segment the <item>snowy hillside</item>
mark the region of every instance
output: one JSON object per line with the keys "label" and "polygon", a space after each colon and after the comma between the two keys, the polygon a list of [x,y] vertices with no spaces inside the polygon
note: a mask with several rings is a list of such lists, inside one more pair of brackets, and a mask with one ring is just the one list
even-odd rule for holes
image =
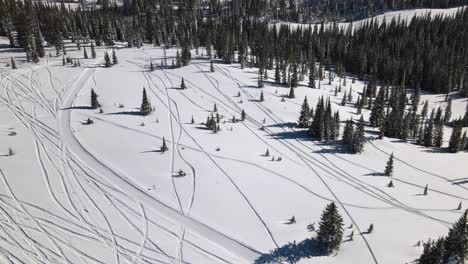
{"label": "snowy hillside", "polygon": [[[366,131],[369,141],[362,154],[351,155],[332,144],[312,141],[295,126],[304,96],[314,107],[320,96],[330,97],[333,110],[339,110],[342,121],[352,117],[359,118],[354,107],[339,105],[344,93],[333,94],[338,78],[330,85],[324,80],[319,90],[298,86],[295,99],[286,98],[289,88],[277,86],[268,78],[263,89],[256,88],[258,69],[225,64],[215,61],[214,72],[210,72],[210,60],[205,56],[195,55],[190,65],[177,69],[149,69],[151,60],[158,66],[164,57],[163,49],[145,46],[143,48],[117,49],[118,64],[110,68],[102,67],[104,49],[97,49],[98,59],[82,59],[83,51],[69,51],[71,58],[80,58],[81,67],[62,66],[62,57],[48,57],[35,65],[25,63],[24,54],[8,50],[2,54],[0,61],[0,153],[0,212],[0,263],[255,263],[284,262],[284,252],[298,256],[300,263],[378,263],[382,264],[409,263],[420,255],[422,247],[418,242],[443,235],[463,211],[456,209],[459,203],[468,204],[466,177],[468,153],[449,154],[387,138],[379,140],[373,130]],[[313,223],[317,226],[323,208],[332,201],[336,202],[345,224],[345,238],[354,232],[354,240],[346,239],[337,255],[324,256],[302,249],[300,242],[316,234],[306,226]],[[389,179],[381,174],[391,152],[395,155],[394,188],[387,188]],[[139,114],[143,87],[155,111],[146,117]],[[220,117],[220,132],[206,130],[202,123],[217,113]],[[467,99],[453,99],[453,118],[464,115]],[[431,107],[444,106],[444,95],[423,95],[421,102],[428,99]],[[342,91],[352,89],[355,101],[365,84],[349,81]],[[102,112],[89,106],[91,88],[97,93]],[[18,69],[10,70],[10,56],[15,57]],[[233,117],[239,120],[243,109],[247,116],[244,122],[232,122]],[[169,151],[159,151],[164,137]],[[448,145],[451,128],[447,128],[444,146]],[[176,51],[172,49],[167,52],[170,63]],[[374,224],[374,233],[365,233],[370,224]],[[293,215],[298,223],[285,224]],[[179,89],[183,76],[187,89]],[[429,188],[428,195],[421,195],[426,184]],[[265,100],[258,102],[262,90]],[[95,123],[85,125],[88,117]],[[7,155],[10,146],[15,155]],[[270,252],[279,247],[284,247],[282,251]],[[364,110],[366,119],[370,111]]]}
{"label": "snowy hillside", "polygon": [[[386,13],[369,18],[351,22],[338,22],[337,24],[339,28],[345,29],[351,25],[355,28],[359,28],[360,26],[365,24],[371,21],[378,23],[382,23],[384,22],[389,23],[393,20],[400,20],[404,21],[409,22],[415,17],[422,17],[428,15],[432,17],[443,16],[452,16],[464,9],[466,6],[458,7],[443,9],[415,9],[405,10],[386,12]],[[312,26],[315,26],[315,24],[310,24],[288,23],[278,22],[274,24],[276,25],[287,24],[293,29]],[[325,27],[331,27],[333,23],[325,23]],[[320,27],[320,23],[316,24]]]}

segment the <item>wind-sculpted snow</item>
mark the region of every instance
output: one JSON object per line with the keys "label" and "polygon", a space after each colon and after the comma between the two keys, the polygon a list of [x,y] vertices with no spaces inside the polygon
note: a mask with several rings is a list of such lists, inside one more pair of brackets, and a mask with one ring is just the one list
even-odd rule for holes
{"label": "wind-sculpted snow", "polygon": [[[266,79],[265,88],[256,88],[258,68],[242,68],[237,64],[228,65],[215,60],[214,72],[210,72],[210,59],[193,51],[192,63],[184,68],[158,67],[164,53],[161,48],[145,46],[140,49],[121,49],[116,52],[120,63],[110,68],[101,67],[102,59],[83,59],[80,67],[62,66],[61,57],[46,57],[38,64],[27,64],[15,53],[19,69],[11,70],[0,62],[0,155],[0,201],[0,263],[339,263],[405,263],[416,259],[422,250],[417,242],[442,235],[462,211],[454,210],[461,201],[464,207],[468,198],[466,182],[467,154],[435,153],[421,147],[388,139],[378,140],[373,130],[367,131],[368,142],[362,155],[350,155],[333,142],[314,142],[306,132],[294,127],[305,95],[313,107],[320,96],[330,97],[334,110],[340,110],[341,120],[358,117],[351,106],[340,106],[343,93],[333,94],[338,79],[330,85],[324,80],[321,90],[298,86],[295,99],[285,98],[289,89]],[[309,224],[317,226],[323,208],[330,202],[336,202],[345,222],[345,238],[337,255],[325,256],[315,241],[316,232],[306,229]],[[389,178],[380,175],[391,152],[395,154],[394,188],[386,188]],[[145,117],[139,113],[143,86],[155,110]],[[202,124],[212,115],[220,118],[220,131],[213,133]],[[463,115],[466,99],[453,99],[453,116]],[[431,106],[445,106],[441,95],[422,95],[422,101],[428,99]],[[351,89],[355,100],[362,91],[363,82],[349,83],[342,91]],[[89,108],[91,88],[97,93],[102,110]],[[175,57],[175,49],[168,49],[168,61]],[[157,68],[151,72],[148,65],[151,57]],[[159,151],[164,137],[168,151]],[[430,195],[420,195],[427,183]],[[187,89],[178,89],[183,76]],[[370,224],[375,226],[371,235],[365,232]],[[72,56],[81,57],[81,51],[69,51]],[[243,109],[246,113],[245,121],[239,121]],[[293,215],[296,224],[286,224]],[[14,155],[8,156],[8,147],[12,148]],[[368,119],[369,111],[363,110],[364,117]],[[258,100],[262,90],[265,101]],[[445,141],[451,135],[447,127]],[[84,122],[89,118],[94,122],[88,125]],[[97,49],[99,56],[105,49]],[[348,238],[352,231],[355,239]]]}

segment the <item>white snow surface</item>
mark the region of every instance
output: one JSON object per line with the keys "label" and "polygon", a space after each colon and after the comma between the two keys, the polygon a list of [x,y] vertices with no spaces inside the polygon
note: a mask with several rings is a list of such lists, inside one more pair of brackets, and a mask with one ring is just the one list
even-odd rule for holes
{"label": "white snow surface", "polygon": [[[140,49],[116,49],[119,64],[109,68],[102,68],[103,48],[97,49],[98,59],[82,59],[82,51],[68,51],[72,58],[81,58],[81,67],[62,66],[62,57],[47,57],[37,64],[26,64],[24,54],[7,50],[0,60],[0,247],[0,263],[253,263],[261,256],[287,264],[287,260],[268,253],[278,247],[316,236],[305,227],[312,222],[317,228],[322,209],[332,201],[337,203],[345,224],[345,238],[338,253],[329,256],[311,255],[300,259],[298,263],[407,263],[417,258],[423,249],[416,242],[444,235],[463,210],[454,210],[461,201],[464,208],[468,198],[466,173],[468,153],[451,154],[387,138],[379,140],[370,128],[367,134],[369,141],[362,154],[352,155],[337,148],[335,143],[311,141],[304,132],[294,127],[304,96],[314,108],[320,96],[330,97],[334,110],[340,110],[341,120],[359,117],[352,105],[339,106],[344,91],[352,88],[354,102],[365,85],[357,80],[353,85],[349,78],[346,87],[335,98],[333,91],[339,80],[328,86],[328,80],[322,82],[321,89],[310,89],[303,85],[296,89],[296,98],[281,100],[288,92],[288,88],[274,85],[268,78],[264,89],[255,88],[258,68],[242,68],[237,64],[228,65],[215,61],[215,72],[211,73],[209,59],[193,52],[191,65],[178,69],[160,69],[149,72],[149,59],[159,66],[163,56],[163,49],[146,46]],[[221,131],[216,134],[204,129],[202,124],[212,112],[215,104],[221,117]],[[156,111],[146,117],[138,114],[144,87]],[[395,174],[391,179],[380,175],[391,152],[395,154]],[[453,119],[464,114],[467,99],[455,98],[453,104]],[[445,107],[444,95],[423,95],[422,102],[427,99],[432,107]],[[89,108],[91,88],[96,90],[103,112]],[[232,116],[239,118],[243,108],[248,118],[243,122],[231,123]],[[10,56],[14,56],[19,69],[9,69]],[[158,152],[164,137],[170,150]],[[371,222],[375,228],[372,234],[364,234]],[[296,217],[297,224],[285,224],[292,215]],[[174,177],[181,168],[186,173],[186,177]],[[183,76],[187,90],[178,89]],[[430,189],[427,196],[421,195],[427,183]],[[176,52],[171,49],[168,53],[170,63]],[[95,120],[93,125],[82,124],[88,118]],[[445,129],[445,142],[450,136],[450,128]],[[272,156],[282,157],[282,161],[270,161]],[[392,179],[396,188],[385,187]],[[257,101],[262,90],[265,102]],[[14,152],[14,156],[7,156],[9,146]],[[347,237],[352,231],[355,237],[351,242]],[[264,157],[267,148],[271,156]]]}

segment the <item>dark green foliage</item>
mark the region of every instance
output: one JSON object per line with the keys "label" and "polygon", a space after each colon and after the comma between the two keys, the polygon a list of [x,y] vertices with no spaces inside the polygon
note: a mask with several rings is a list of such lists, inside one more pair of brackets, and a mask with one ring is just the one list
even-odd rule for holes
{"label": "dark green foliage", "polygon": [[187,88],[185,84],[184,78],[182,78],[180,88],[181,89],[183,90]]}
{"label": "dark green foliage", "polygon": [[390,177],[393,176],[394,168],[394,157],[393,153],[392,153],[387,162],[384,173],[385,175]]}
{"label": "dark green foliage", "polygon": [[463,260],[467,257],[468,243],[468,232],[467,215],[467,211],[466,210],[462,216],[459,219],[450,229],[444,243],[445,251],[443,260],[445,261],[449,260],[452,257],[457,257]]}
{"label": "dark green foliage", "polygon": [[16,63],[14,59],[13,58],[12,56],[11,58],[11,68],[13,69],[17,69]]}
{"label": "dark green foliage", "polygon": [[325,252],[330,253],[334,251],[339,249],[342,240],[343,234],[343,220],[339,213],[335,203],[330,203],[332,204],[328,204],[322,214],[319,225],[319,229],[317,233],[317,240],[319,244],[324,250]]}
{"label": "dark green foliage", "polygon": [[105,67],[107,68],[112,66],[112,64],[108,53],[106,51],[104,54],[105,63]]}
{"label": "dark green foliage", "polygon": [[152,112],[152,108],[148,98],[147,95],[146,90],[147,89],[143,88],[142,102],[140,108],[140,112],[144,115],[148,115]]}
{"label": "dark green foliage", "polygon": [[305,97],[302,105],[300,115],[298,121],[298,125],[296,125],[300,128],[308,128],[310,123],[309,124],[310,116],[310,108],[308,102],[307,97]]}
{"label": "dark green foliage", "polygon": [[116,55],[115,50],[112,50],[112,64],[116,65],[117,63],[118,65],[118,60]]}
{"label": "dark green foliage", "polygon": [[94,109],[96,109],[100,107],[100,105],[97,98],[99,96],[95,93],[94,89],[91,89],[91,107]]}
{"label": "dark green foliage", "polygon": [[463,124],[462,120],[458,119],[454,124],[451,137],[450,138],[448,150],[452,153],[456,153],[464,149],[462,137]]}
{"label": "dark green foliage", "polygon": [[352,144],[352,153],[357,154],[355,153],[360,153],[363,151],[365,142],[366,142],[364,126],[364,120],[363,116],[361,116],[355,132],[354,132]]}

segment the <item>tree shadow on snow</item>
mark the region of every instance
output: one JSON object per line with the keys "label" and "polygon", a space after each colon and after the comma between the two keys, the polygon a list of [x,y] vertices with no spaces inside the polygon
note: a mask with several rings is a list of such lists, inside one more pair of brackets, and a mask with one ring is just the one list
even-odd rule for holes
{"label": "tree shadow on snow", "polygon": [[61,110],[75,110],[73,109],[80,110],[94,110],[96,109],[90,106],[73,106],[71,107],[64,108]]}
{"label": "tree shadow on snow", "polygon": [[[271,137],[275,139],[304,139],[309,138],[307,131],[288,131],[284,132],[281,132],[272,134]],[[277,124],[277,126],[280,126],[282,124]]]}
{"label": "tree shadow on snow", "polygon": [[299,262],[301,259],[321,256],[325,256],[325,253],[318,244],[318,242],[314,239],[306,239],[298,243],[294,242],[286,244],[281,247],[264,254],[255,260],[255,264],[281,263],[291,263],[291,264]]}
{"label": "tree shadow on snow", "polygon": [[286,122],[282,123],[278,123],[266,126],[269,127],[278,127],[282,128],[285,127],[290,128],[294,128],[298,125],[297,124],[296,122]]}
{"label": "tree shadow on snow", "polygon": [[109,113],[106,115],[125,115],[140,116],[144,116],[141,112],[137,111],[122,111],[118,112]]}

